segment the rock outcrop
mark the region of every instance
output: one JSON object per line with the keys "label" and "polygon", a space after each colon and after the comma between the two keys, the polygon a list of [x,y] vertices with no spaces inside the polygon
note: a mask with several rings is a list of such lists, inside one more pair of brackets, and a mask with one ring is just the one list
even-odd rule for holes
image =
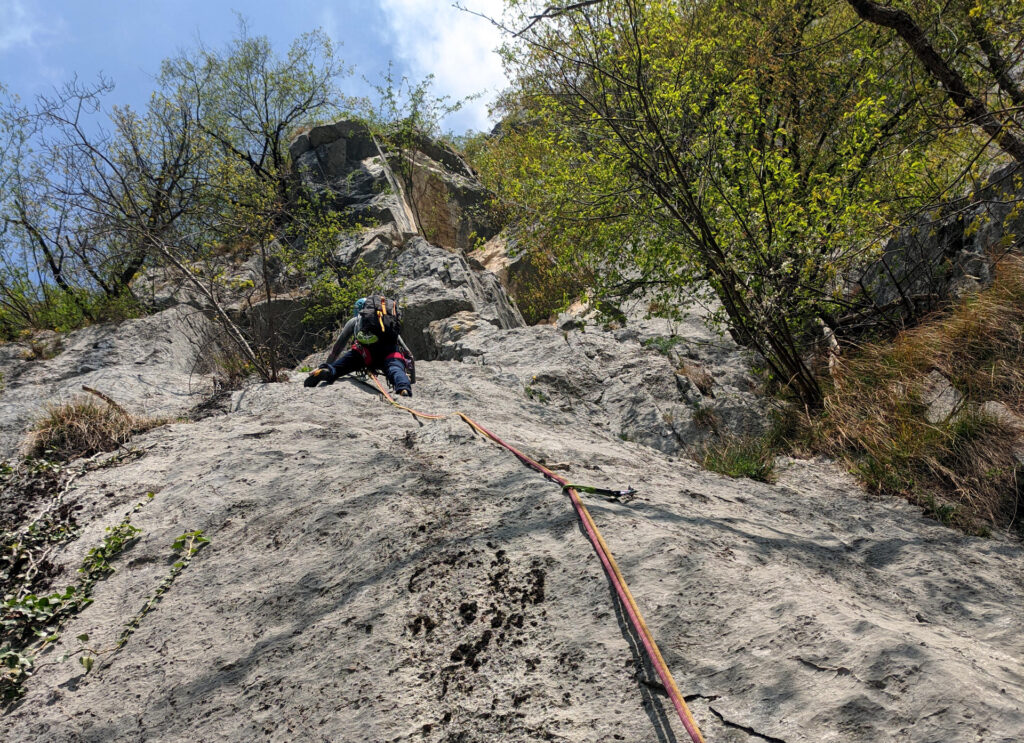
{"label": "rock outcrop", "polygon": [[418,236],[402,236],[392,227],[388,226],[351,239],[339,248],[338,257],[342,262],[353,264],[359,260],[375,268],[393,267],[395,274],[390,280],[398,286],[396,293],[405,309],[403,337],[417,358],[433,359],[437,353],[425,332],[431,323],[465,311],[477,313],[481,318],[499,328],[521,327],[526,324],[495,274],[473,269],[462,254],[441,248]]}
{"label": "rock outcrop", "polygon": [[[138,456],[112,458],[81,474],[60,498],[76,524],[46,556],[54,589],[74,583],[82,560],[127,513],[141,531],[39,659],[21,700],[3,719],[5,741],[425,741],[682,741],[684,735],[562,491],[456,418],[418,421],[354,379],[308,390],[297,372],[286,384],[249,384],[233,394],[228,412],[159,427],[132,441]],[[765,484],[706,473],[682,454],[718,426],[734,432],[758,431],[766,415],[742,350],[705,329],[699,312],[680,322],[645,319],[642,303],[622,307],[625,325],[603,327],[573,313],[554,325],[527,327],[493,274],[475,270],[459,251],[445,249],[403,230],[395,194],[373,193],[375,158],[358,130],[336,125],[311,130],[293,146],[293,158],[341,203],[386,222],[337,246],[339,259],[394,266],[406,306],[406,337],[420,358],[413,405],[431,413],[464,412],[571,482],[638,489],[629,503],[594,500],[589,504],[707,740],[713,743],[1017,741],[1024,726],[1024,551],[1016,538],[970,538],[926,519],[911,505],[870,497],[833,463],[779,459],[779,482]],[[78,331],[50,360],[26,361],[11,344],[2,349],[4,445],[11,451],[31,411],[87,383],[150,413],[170,415],[189,409],[209,386],[202,341],[214,334],[206,316],[183,304],[146,319]],[[173,543],[197,529],[211,541],[182,567]],[[89,672],[73,659],[84,653],[95,660]]]}
{"label": "rock outcrop", "polygon": [[[345,120],[334,124],[316,127],[298,137],[290,146],[290,154],[303,183],[312,192],[327,198],[336,208],[350,212],[355,220],[368,220],[378,223],[395,222],[402,231],[418,232],[433,244],[464,253],[498,232],[486,208],[487,194],[467,164],[452,150],[426,137],[416,136],[402,146],[381,145],[363,123]],[[387,172],[385,165],[408,177],[397,177]]]}
{"label": "rock outcrop", "polygon": [[415,229],[408,221],[407,210],[389,180],[377,145],[367,127],[359,122],[346,120],[333,124],[318,126],[299,136],[290,144],[289,152],[296,170],[304,186],[336,209],[348,213],[353,221],[367,224],[395,222],[407,230]]}
{"label": "rock outcrop", "polygon": [[[482,740],[671,741],[685,738],[626,624],[597,560],[562,492],[456,418],[420,423],[352,380],[310,391],[295,381],[241,389],[227,415],[161,427],[138,440],[145,457],[83,476],[65,498],[76,507],[82,535],[58,560],[69,583],[82,556],[150,490],[157,494],[131,516],[142,532],[40,664],[23,700],[4,720],[5,739],[20,741],[203,740],[457,741]],[[614,400],[590,400],[585,378],[574,380],[525,329],[504,330],[466,316],[496,341],[503,356],[493,360],[441,339],[439,355],[463,358],[422,363],[414,404],[430,412],[461,410],[575,482],[636,487],[640,494],[628,504],[589,503],[708,742],[980,740],[1009,743],[1024,729],[1022,549],[1007,537],[968,538],[924,518],[910,505],[871,498],[828,462],[786,460],[776,485],[732,480],[622,436],[601,421],[625,394],[642,390],[669,371],[665,358],[650,351],[652,363],[606,385]],[[117,639],[167,577],[175,538],[197,528],[210,539],[115,654]],[[601,338],[600,330],[567,340],[548,329],[565,346],[621,366],[624,342]],[[79,647],[79,634],[100,652],[90,673],[61,655]],[[517,371],[532,366],[555,398],[544,400],[524,389]]]}
{"label": "rock outcrop", "polygon": [[991,284],[993,277],[993,258],[1003,255],[1015,244],[1020,247],[1020,237],[1024,232],[1024,214],[1019,207],[1024,195],[1024,172],[1015,166],[1007,166],[993,173],[982,188],[968,198],[948,205],[943,213],[924,215],[917,225],[904,230],[886,244],[881,256],[857,277],[852,277],[851,291],[867,293],[877,307],[898,306],[903,314],[919,317],[950,298]]}

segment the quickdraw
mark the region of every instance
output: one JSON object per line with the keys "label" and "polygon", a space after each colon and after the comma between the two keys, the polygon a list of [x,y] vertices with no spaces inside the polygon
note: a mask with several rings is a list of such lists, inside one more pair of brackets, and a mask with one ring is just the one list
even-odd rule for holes
{"label": "quickdraw", "polygon": [[635,496],[637,491],[631,487],[621,490],[616,490],[576,484],[566,484],[562,486],[563,491],[570,489],[574,489],[579,492],[600,495],[607,497],[612,500],[620,502],[627,502]]}

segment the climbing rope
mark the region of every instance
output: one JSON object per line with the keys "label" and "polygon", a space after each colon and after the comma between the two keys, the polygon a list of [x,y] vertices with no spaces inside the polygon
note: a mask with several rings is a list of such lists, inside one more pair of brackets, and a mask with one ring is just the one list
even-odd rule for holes
{"label": "climbing rope", "polygon": [[373,373],[367,374],[385,400],[392,405],[417,417],[430,420],[439,420],[456,415],[477,432],[505,448],[527,466],[542,474],[548,479],[560,485],[568,495],[601,562],[637,634],[640,638],[650,660],[693,743],[705,743],[702,735],[631,593],[614,557],[592,517],[580,498],[578,490],[605,495],[612,494],[616,497],[632,496],[635,492],[630,488],[624,491],[616,491],[572,484],[518,450],[458,410],[446,415],[428,414],[401,404],[392,398]]}

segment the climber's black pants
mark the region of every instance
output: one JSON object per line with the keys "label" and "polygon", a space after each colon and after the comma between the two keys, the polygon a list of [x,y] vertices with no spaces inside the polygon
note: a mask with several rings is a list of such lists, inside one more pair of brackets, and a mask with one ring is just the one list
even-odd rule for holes
{"label": "climber's black pants", "polygon": [[[393,356],[389,358],[385,358],[381,363],[372,365],[376,368],[383,368],[386,377],[396,392],[407,391],[411,392],[411,384],[402,358]],[[354,349],[350,349],[333,363],[328,365],[334,370],[335,378],[367,368],[367,364],[362,353]],[[388,353],[394,353],[393,349]]]}

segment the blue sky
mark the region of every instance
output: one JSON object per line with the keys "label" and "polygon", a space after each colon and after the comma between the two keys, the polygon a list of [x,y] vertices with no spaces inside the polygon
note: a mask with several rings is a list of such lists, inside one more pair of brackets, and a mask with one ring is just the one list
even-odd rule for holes
{"label": "blue sky", "polygon": [[[237,33],[236,10],[247,18],[251,35],[266,35],[281,54],[299,34],[320,27],[341,44],[340,51],[345,63],[356,66],[356,74],[342,85],[352,95],[368,93],[361,76],[377,82],[391,60],[398,72],[416,80],[435,74],[434,92],[458,98],[477,92],[487,93],[445,123],[453,132],[490,128],[486,113],[487,103],[505,82],[499,60],[492,50],[501,42],[497,31],[484,20],[452,8],[448,0],[293,0],[283,1],[157,0],[0,0],[0,81],[25,102],[76,75],[88,82],[102,72],[117,84],[108,102],[144,106],[162,59],[202,42],[218,49]],[[490,15],[500,15],[502,0],[465,0],[464,5]]]}

